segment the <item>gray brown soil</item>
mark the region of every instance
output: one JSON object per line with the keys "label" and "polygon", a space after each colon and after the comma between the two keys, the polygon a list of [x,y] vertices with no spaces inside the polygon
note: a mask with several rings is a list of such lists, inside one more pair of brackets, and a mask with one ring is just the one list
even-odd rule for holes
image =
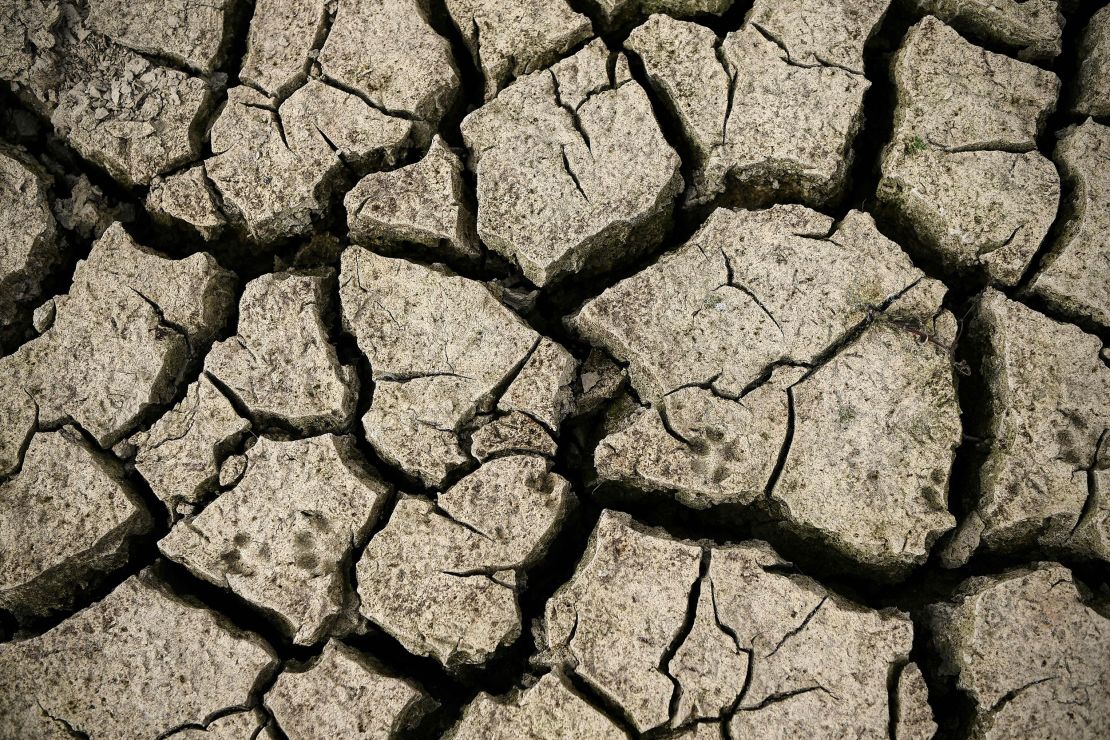
{"label": "gray brown soil", "polygon": [[1097,0],[0,0],[0,738],[614,740],[1110,738],[1110,4]]}

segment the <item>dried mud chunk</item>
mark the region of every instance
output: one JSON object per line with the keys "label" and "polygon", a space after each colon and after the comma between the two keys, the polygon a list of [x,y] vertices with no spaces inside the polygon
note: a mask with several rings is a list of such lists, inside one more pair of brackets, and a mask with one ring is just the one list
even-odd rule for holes
{"label": "dried mud chunk", "polygon": [[922,277],[897,245],[881,236],[868,215],[854,211],[834,228],[832,219],[799,206],[786,206],[758,212],[717,210],[687,244],[586,304],[571,322],[581,336],[627,362],[633,387],[650,407],[635,412],[597,446],[595,461],[600,476],[645,490],[671,491],[683,504],[700,508],[720,504],[748,505],[762,497],[787,435],[789,412],[788,389],[804,371],[795,367],[769,372],[777,364],[809,364],[916,284]]}
{"label": "dried mud chunk", "polygon": [[1064,19],[1059,9],[1057,0],[914,0],[913,7],[919,12],[936,16],[961,32],[974,37],[1015,49],[1020,60],[1050,61],[1061,53]]}
{"label": "dried mud chunk", "polygon": [[326,275],[272,274],[255,279],[247,285],[240,303],[238,334],[214,345],[205,362],[205,371],[249,410],[253,418],[273,420],[304,432],[322,431],[341,428],[348,423],[354,411],[357,378],[353,368],[341,365],[323,319],[329,301],[328,292],[334,278],[330,272]]}
{"label": "dried mud chunk", "polygon": [[1073,192],[1069,205],[1071,214],[1059,238],[1030,284],[1029,290],[1056,310],[1080,320],[1086,320],[1104,327],[1110,327],[1110,203],[1110,128],[1088,121],[1080,126],[1070,129],[1057,145],[1056,159]]}
{"label": "dried mud chunk", "polygon": [[908,615],[894,610],[873,611],[829,592],[812,579],[779,570],[784,564],[767,545],[759,542],[713,549],[712,561],[701,588],[712,588],[720,628],[734,636],[737,646],[744,646],[752,663],[751,680],[730,723],[730,737],[741,738],[822,736],[827,737],[887,737],[892,711],[887,679],[897,667],[907,663],[914,629]]}
{"label": "dried mud chunk", "polygon": [[531,453],[553,458],[557,451],[557,443],[545,427],[528,415],[518,412],[512,412],[484,424],[472,434],[470,453],[481,462],[497,456],[511,454]]}
{"label": "dried mud chunk", "polygon": [[565,0],[447,0],[446,7],[485,80],[485,99],[490,100],[514,78],[545,68],[566,54],[569,49],[592,35],[590,19],[584,15],[574,12]]}
{"label": "dried mud chunk", "polygon": [[58,132],[65,136],[79,153],[106,169],[113,177],[128,185],[146,185],[155,176],[196,158],[199,152],[199,142],[193,128],[208,105],[209,89],[203,81],[175,70],[152,66],[136,55],[104,80],[91,80],[63,92],[51,120]]}
{"label": "dried mud chunk", "polygon": [[389,490],[362,461],[349,437],[326,436],[290,442],[262,439],[246,453],[247,471],[234,489],[222,494],[195,516],[184,519],[158,545],[165,556],[186,566],[199,577],[229,589],[260,608],[276,615],[298,645],[318,642],[349,596],[344,560],[365,541]]}
{"label": "dried mud chunk", "polygon": [[244,83],[257,88],[274,97],[283,98],[305,82],[312,57],[312,52],[327,18],[326,0],[256,0],[248,33],[247,48],[239,78]]}
{"label": "dried mud chunk", "polygon": [[972,578],[965,582],[951,602],[932,606],[929,615],[933,639],[942,660],[941,672],[956,676],[957,686],[972,699],[975,708],[970,738],[1044,737],[1099,738],[1110,734],[1110,667],[1104,657],[1110,653],[1110,621],[1084,604],[1069,571],[1059,565],[1044,563],[994,576]]}
{"label": "dried mud chunk", "polygon": [[[6,3],[0,23],[14,28],[10,46],[0,45],[0,58],[30,62],[4,71],[2,78],[12,81],[23,99],[51,122],[81,155],[105,168],[117,179],[129,185],[145,185],[153,177],[197,157],[200,143],[197,128],[211,98],[207,82],[179,71],[156,66],[137,53],[114,43],[85,25],[86,4],[22,2]],[[0,36],[6,36],[4,27],[0,25]]]}
{"label": "dried mud chunk", "polygon": [[869,610],[829,593],[813,580],[795,574],[765,543],[755,542],[709,549],[638,530],[627,516],[605,511],[572,580],[548,602],[542,634],[551,659],[564,664],[625,711],[637,731],[714,720],[732,713],[730,737],[797,736],[803,728],[818,729],[822,736],[885,736],[890,716],[887,682],[891,669],[906,663],[912,640],[912,622],[901,612]]}
{"label": "dried mud chunk", "polygon": [[692,614],[687,614],[689,628],[672,654],[660,665],[677,686],[676,697],[672,697],[671,726],[681,726],[693,721],[729,716],[746,684],[750,657],[732,635],[725,630],[718,619],[715,589],[711,583],[702,578],[696,586],[698,599],[689,601]]}
{"label": "dried mud chunk", "polygon": [[660,668],[669,646],[681,637],[690,591],[698,580],[701,555],[700,547],[637,531],[627,517],[605,511],[595,530],[589,546],[572,579],[558,590],[546,606],[543,640],[548,650],[574,668],[574,672],[623,709],[639,733],[664,725],[669,719],[669,705],[676,685]]}
{"label": "dried mud chunk", "polygon": [[806,66],[831,66],[842,67],[857,74],[864,74],[864,45],[881,23],[891,0],[786,0],[757,0],[746,22],[756,27],[768,37],[776,41],[788,54],[791,63]]}
{"label": "dried mud chunk", "polygon": [[94,737],[147,737],[160,735],[187,724],[202,724],[215,711],[248,704],[253,687],[277,665],[277,657],[265,642],[253,634],[236,631],[210,610],[183,602],[145,573],[126,580],[108,596],[41,635],[27,640],[0,645],[0,735],[7,737],[71,737],[74,731]]}
{"label": "dried mud chunk", "polygon": [[728,398],[701,387],[685,387],[668,394],[658,408],[645,408],[635,411],[622,428],[604,437],[595,451],[595,465],[600,479],[620,482],[647,491],[668,491],[687,506],[699,508],[722,504],[748,504],[763,496],[787,434],[789,412],[788,389],[802,371],[794,368],[776,371],[773,379],[741,398]]}
{"label": "dried mud chunk", "polygon": [[550,430],[557,431],[562,421],[569,413],[573,405],[572,386],[575,380],[577,361],[564,347],[543,336],[504,393],[498,403],[499,408],[506,411],[519,411],[533,418]]}
{"label": "dried mud chunk", "polygon": [[[454,103],[461,85],[449,43],[435,32],[428,23],[419,0],[340,0],[330,32],[318,58],[326,77],[334,80],[345,88],[354,90],[376,108],[435,124]],[[374,53],[368,56],[366,49],[373,49]]]}
{"label": "dried mud chunk", "polygon": [[770,495],[791,528],[805,538],[814,538],[869,570],[895,577],[926,560],[933,542],[957,523],[947,509],[947,491],[952,462],[962,436],[951,351],[957,325],[953,317],[939,307],[945,288],[933,281],[923,281],[902,299],[906,301],[926,292],[925,311],[903,311],[899,301],[863,334],[790,390],[794,413],[794,433],[780,477]]}
{"label": "dried mud chunk", "polygon": [[427,153],[419,162],[393,170],[368,174],[345,196],[344,203],[348,216],[349,238],[356,243],[383,246],[400,252],[403,245],[409,244],[463,258],[477,258],[480,252],[471,222],[472,216],[466,198],[462,173],[463,165],[459,157],[436,135]]}
{"label": "dried mud chunk", "polygon": [[896,730],[894,736],[903,740],[932,740],[938,728],[928,701],[928,688],[918,665],[911,663],[904,667],[899,674],[896,690],[897,694],[895,725]]}
{"label": "dried mud chunk", "polygon": [[252,239],[261,242],[272,242],[306,234],[312,227],[313,218],[326,210],[344,163],[362,167],[379,162],[393,161],[408,141],[412,122],[383,114],[356,97],[319,81],[310,81],[274,109],[269,98],[248,87],[238,87],[228,92],[228,103],[213,126],[211,137],[214,156],[205,163],[207,174],[220,193],[224,205]]}
{"label": "dried mud chunk", "polygon": [[548,471],[549,462],[530,456],[513,456],[491,460],[439,496],[436,504],[417,498],[402,497],[385,528],[374,536],[359,562],[356,571],[362,614],[401,642],[406,649],[418,655],[430,655],[449,668],[483,663],[519,636],[522,627],[517,588],[522,572],[540,559],[563,521],[571,494],[568,481]]}
{"label": "dried mud chunk", "polygon": [[512,379],[540,338],[515,314],[500,304],[482,284],[405,261],[378,256],[360,247],[349,247],[342,255],[340,289],[344,326],[370,361],[375,385],[372,405],[362,421],[368,437],[381,456],[427,484],[436,488],[468,460],[460,445],[458,434],[480,409],[488,411],[500,389]]}
{"label": "dried mud chunk", "polygon": [[138,449],[133,463],[158,498],[165,502],[172,514],[180,504],[197,504],[216,488],[221,463],[239,443],[250,428],[250,423],[239,416],[223,393],[204,375],[190,385],[183,400],[159,419],[150,429],[132,436],[129,441]]}
{"label": "dried mud chunk", "polygon": [[152,181],[146,203],[146,208],[156,220],[169,224],[182,223],[192,227],[206,240],[215,239],[221,232],[226,222],[202,164],[180,173]]}
{"label": "dried mud chunk", "polygon": [[1055,102],[1060,82],[1053,74],[975,46],[931,16],[913,27],[895,58],[893,74],[898,96],[893,137],[882,156],[882,175],[877,194],[882,206],[913,229],[925,250],[948,269],[957,272],[984,271],[995,282],[1010,286],[1019,280],[1055,219],[1059,197],[1059,176],[1052,163],[1036,151],[1036,137]]}
{"label": "dried mud chunk", "polygon": [[122,479],[122,470],[84,442],[77,431],[67,426],[60,431],[39,433],[30,442],[21,470],[0,487],[0,606],[18,616],[43,615],[68,604],[76,589],[126,561],[129,540],[150,530],[153,521],[139,498]]}
{"label": "dried mud chunk", "polygon": [[1002,551],[1038,546],[1083,557],[1110,560],[1110,502],[1099,484],[1099,470],[1110,470],[1110,369],[1099,359],[1101,341],[1073,326],[1056,322],[990,289],[979,300],[971,321],[968,339],[983,357],[978,371],[985,388],[988,419],[984,433],[991,445],[980,470],[977,498],[957,537],[959,550],[949,555],[954,565],[967,559],[977,546]]}
{"label": "dried mud chunk", "polygon": [[40,296],[42,284],[60,258],[60,244],[56,221],[51,212],[45,175],[21,156],[0,149],[0,337],[15,327],[22,315]]}
{"label": "dried mud chunk", "polygon": [[47,55],[56,44],[54,30],[61,18],[61,5],[55,2],[29,2],[24,1],[6,2],[0,7],[0,79],[26,82],[40,55]]}
{"label": "dried mud chunk", "polygon": [[734,0],[597,0],[593,5],[605,26],[610,28],[624,22],[641,18],[657,13],[682,18],[724,14],[732,5]]}
{"label": "dried mud chunk", "polygon": [[526,277],[539,287],[574,273],[608,269],[657,244],[671,215],[673,200],[682,187],[678,156],[664,139],[644,90],[629,76],[626,60],[618,54],[610,75],[611,53],[599,39],[548,69],[521,77],[495,99],[464,118],[461,131],[472,154],[478,180],[478,232],[486,245],[517,263]]}
{"label": "dried mud chunk", "polygon": [[57,314],[52,328],[0,360],[0,467],[0,475],[11,471],[18,463],[18,446],[24,443],[36,422],[45,427],[73,421],[93,436],[102,448],[110,447],[131,432],[151,407],[171,401],[182,372],[224,323],[232,303],[232,277],[203,252],[182,260],[169,260],[139,247],[117,223],[95,243],[88,258],[77,265],[69,294],[56,298]]}
{"label": "dried mud chunk", "polygon": [[141,52],[167,58],[184,65],[202,74],[212,74],[219,60],[224,39],[225,13],[231,3],[227,0],[216,0],[202,3],[191,0],[89,0],[88,26],[115,42]]}
{"label": "dried mud chunk", "polygon": [[555,671],[542,676],[536,684],[505,699],[494,698],[483,692],[464,709],[462,717],[450,733],[451,740],[517,740],[521,738],[540,740],[544,738],[578,738],[582,740],[623,740],[627,734],[579,695],[564,676]]}
{"label": "dried mud chunk", "polygon": [[56,306],[53,298],[47,300],[35,309],[32,315],[32,325],[36,333],[40,334],[44,332],[52,326],[56,316]]}
{"label": "dried mud chunk", "polygon": [[1077,93],[1073,109],[1077,113],[1102,117],[1110,116],[1110,9],[1104,8],[1094,14],[1081,40],[1079,52],[1081,61],[1078,72]]}
{"label": "dried mud chunk", "polygon": [[283,671],[263,700],[285,735],[306,740],[326,740],[330,738],[351,737],[381,738],[392,737],[405,726],[418,718],[430,700],[422,690],[405,680],[389,676],[358,651],[333,640],[326,645],[322,654],[303,671]]}
{"label": "dried mud chunk", "polygon": [[[627,48],[641,58],[652,85],[676,114],[695,155],[695,173],[689,200],[702,203],[731,188],[745,200],[766,201],[775,196],[793,197],[815,205],[829,204],[843,191],[851,158],[851,144],[862,121],[862,98],[870,83],[859,73],[817,62],[808,67],[790,59],[789,49],[751,22],[721,40],[707,27],[655,15],[630,35]],[[795,54],[852,57],[846,48],[821,49],[821,39],[798,40]],[[794,14],[792,22],[804,22],[807,28],[824,26],[826,15],[812,9]],[[858,19],[864,39],[882,18],[884,7]],[[769,23],[778,20],[766,11]]]}
{"label": "dried mud chunk", "polygon": [[655,403],[683,386],[710,386],[721,395],[738,397],[775,362],[809,363],[868,317],[918,281],[922,275],[897,245],[881,235],[868,214],[852,212],[836,226],[831,218],[792,204],[758,212],[717,209],[687,244],[634,276],[618,283],[585,305],[571,321],[577,333],[593,344],[603,347],[619,360],[627,362],[632,384],[642,399]]}

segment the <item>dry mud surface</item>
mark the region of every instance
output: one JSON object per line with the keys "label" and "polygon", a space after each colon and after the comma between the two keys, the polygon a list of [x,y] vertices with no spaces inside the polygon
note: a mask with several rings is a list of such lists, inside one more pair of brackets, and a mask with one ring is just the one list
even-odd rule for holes
{"label": "dry mud surface", "polygon": [[739,740],[743,738],[1110,738],[1110,6],[1079,0],[0,0],[0,740],[31,738],[504,738]]}

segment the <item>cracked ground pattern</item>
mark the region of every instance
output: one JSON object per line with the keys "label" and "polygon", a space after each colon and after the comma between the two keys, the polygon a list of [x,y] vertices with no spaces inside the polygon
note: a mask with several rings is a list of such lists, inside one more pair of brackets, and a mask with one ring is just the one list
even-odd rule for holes
{"label": "cracked ground pattern", "polygon": [[1110,8],[1104,0],[0,0],[0,740],[50,738],[305,739],[362,738],[739,740],[749,738],[1110,738]]}

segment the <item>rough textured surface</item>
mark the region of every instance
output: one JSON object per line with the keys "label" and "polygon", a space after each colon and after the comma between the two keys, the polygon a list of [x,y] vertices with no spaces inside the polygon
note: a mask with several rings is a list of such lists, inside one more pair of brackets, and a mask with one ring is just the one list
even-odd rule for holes
{"label": "rough textured surface", "polygon": [[325,647],[322,654],[302,671],[285,670],[265,696],[265,704],[286,736],[306,740],[326,740],[330,738],[353,737],[382,738],[395,736],[398,730],[417,719],[427,704],[427,696],[412,683],[388,675],[365,658],[363,654],[339,642],[331,641]]}
{"label": "rough textured surface", "polygon": [[1082,125],[1069,129],[1057,145],[1055,156],[1068,186],[1072,189],[1065,227],[1029,285],[1029,290],[1055,310],[1075,319],[1110,329],[1110,129],[1089,120]]}
{"label": "rough textured surface", "polygon": [[573,47],[592,35],[589,18],[573,11],[565,0],[447,0],[446,7],[455,25],[459,29],[476,64],[484,75],[486,100],[492,99],[503,87],[515,78],[549,66]]}
{"label": "rough textured surface", "polygon": [[1093,16],[1083,36],[1079,52],[1081,60],[1078,74],[1076,99],[1073,108],[1077,113],[1104,117],[1110,115],[1110,8],[1104,7]]}
{"label": "rough textured surface", "polygon": [[952,601],[932,607],[930,618],[933,639],[942,660],[941,671],[956,677],[957,686],[974,702],[971,738],[1043,737],[1098,738],[1110,734],[1110,670],[1104,658],[1110,650],[1110,621],[1084,604],[1069,571],[1057,564],[1039,564],[1032,567],[966,581]]}
{"label": "rough textured surface", "polygon": [[805,726],[828,736],[855,734],[884,737],[890,719],[887,671],[906,662],[912,639],[912,624],[903,613],[871,611],[828,593],[811,579],[792,574],[765,543],[753,543],[708,549],[639,530],[625,516],[604,512],[575,576],[547,603],[543,636],[551,660],[564,664],[624,712],[638,732],[697,720],[726,719],[732,737],[797,736]]}
{"label": "rough textured surface", "polygon": [[126,580],[107,597],[40,636],[24,641],[0,645],[0,736],[13,737],[71,738],[70,729],[95,737],[146,737],[163,734],[188,723],[199,724],[216,711],[246,704],[253,688],[276,666],[276,659],[268,645],[256,636],[233,629],[210,610],[189,604],[167,593],[146,573]]}
{"label": "rough textured surface", "polygon": [[540,338],[514,314],[496,301],[481,284],[397,259],[383,258],[357,246],[343,252],[340,285],[344,328],[353,335],[370,362],[375,382],[373,401],[361,423],[379,455],[430,486],[440,486],[468,461],[458,437],[463,425],[481,409],[487,410],[529,357]]}
{"label": "rough textured surface", "polygon": [[250,429],[250,423],[239,416],[225,395],[206,376],[202,376],[189,386],[185,398],[161,417],[150,429],[132,436],[129,441],[136,449],[134,466],[150,486],[155,495],[165,502],[171,513],[177,512],[182,504],[193,505],[200,503],[216,489],[221,464],[240,443]]}
{"label": "rough textured surface", "polygon": [[577,362],[569,352],[554,341],[544,337],[537,344],[498,402],[498,407],[505,411],[522,413],[536,420],[553,433],[557,433],[560,424],[573,407],[572,386],[576,377]]}
{"label": "rough textured surface", "polygon": [[[381,0],[377,2],[363,2],[359,0],[338,0],[338,7],[328,36],[318,57],[325,76],[358,93],[378,110],[405,115],[434,125],[455,101],[459,84],[458,74],[448,42],[434,31],[426,21],[422,3],[418,0]],[[373,49],[374,53],[368,56],[365,49]]]}
{"label": "rough textured surface", "polygon": [[[796,205],[757,212],[717,210],[688,244],[588,303],[572,321],[579,333],[628,363],[632,384],[648,407],[635,411],[599,443],[594,459],[600,477],[643,489],[669,491],[686,505],[749,504],[762,499],[789,432],[794,429],[784,468],[769,501],[791,527],[818,538],[869,568],[896,572],[925,559],[934,540],[953,525],[945,504],[949,466],[961,436],[950,352],[956,334],[953,316],[940,310],[943,286],[925,280],[893,242],[882,238],[867,215],[855,212],[834,227],[832,220]],[[799,383],[805,366],[823,357],[855,328],[874,320],[870,329]]]}
{"label": "rough textured surface", "polygon": [[327,208],[341,172],[347,164],[366,167],[393,161],[408,142],[413,122],[383,113],[356,96],[314,79],[300,88],[276,108],[268,97],[246,85],[229,90],[227,104],[210,131],[213,155],[204,166],[230,216],[255,241],[272,242],[309,233],[313,223]]}
{"label": "rough textured surface", "polygon": [[678,157],[663,137],[644,91],[629,75],[626,61],[598,40],[547,70],[524,76],[493,100],[464,119],[461,129],[477,172],[478,232],[487,246],[515,262],[527,278],[540,287],[572,274],[605,269],[629,260],[658,241],[670,216],[672,200],[682,187]]}
{"label": "rough textured surface", "polygon": [[714,392],[711,388],[685,387],[669,393],[658,407],[636,408],[600,442],[595,452],[595,465],[601,479],[616,481],[647,491],[671,491],[680,502],[697,509],[720,504],[749,504],[763,496],[787,435],[789,412],[788,389],[800,376],[800,370],[786,369],[776,372],[769,381],[742,398],[730,398]]}
{"label": "rough textured surface", "polygon": [[948,558],[955,563],[963,562],[978,545],[999,551],[1037,546],[1110,561],[1110,501],[1104,500],[1105,475],[1099,473],[1110,468],[1110,368],[1099,359],[1100,340],[1071,325],[1056,322],[991,290],[978,299],[968,338],[983,357],[978,371],[985,387],[986,427],[980,432],[990,441],[989,452],[979,472],[978,489]]}
{"label": "rough textured surface", "polygon": [[57,226],[48,201],[48,184],[43,173],[26,158],[18,154],[0,149],[0,343],[4,343],[5,337],[41,295],[41,283],[45,280],[60,257],[61,246]]}
{"label": "rough textured surface", "polygon": [[1110,737],[1106,618],[1110,616],[1110,255],[1107,251],[1107,0],[0,0],[0,738],[161,738],[227,740],[328,737],[727,740],[778,738]]}
{"label": "rough textured surface", "polygon": [[225,11],[234,4],[226,0],[217,0],[201,3],[189,0],[89,0],[88,26],[117,43],[140,52],[166,58],[204,74],[212,74],[219,60],[224,37]]}
{"label": "rough textured surface", "polygon": [[219,236],[227,220],[218,204],[212,185],[205,172],[204,165],[198,165],[182,172],[173,174],[163,179],[157,178],[152,181],[146,204],[147,209],[155,219],[167,224],[184,224],[194,228],[205,240],[211,240]]}
{"label": "rough textured surface", "polygon": [[557,533],[571,498],[569,482],[548,471],[548,462],[526,455],[493,459],[440,495],[436,503],[406,496],[399,501],[386,527],[373,538],[356,567],[362,614],[398,640],[408,650],[418,655],[430,655],[449,668],[484,663],[519,636],[521,628],[517,591],[524,570],[537,562]]}
{"label": "rough textured surface", "polygon": [[129,434],[153,405],[170,402],[185,366],[223,324],[231,307],[231,276],[204,253],[180,260],[167,259],[141,248],[117,223],[97,241],[87,259],[78,265],[68,294],[56,298],[57,315],[50,329],[0,361],[0,476],[17,468],[21,450],[33,428],[73,420],[106,448]]}
{"label": "rough textured surface", "polygon": [[293,442],[278,442],[263,438],[246,453],[247,471],[231,491],[225,492],[195,516],[186,517],[158,545],[164,556],[183,564],[200,577],[231,590],[262,609],[274,614],[299,645],[319,641],[350,595],[346,564],[353,549],[363,545],[389,490],[359,456],[350,438],[329,435]]}
{"label": "rough textured surface", "polygon": [[410,244],[436,252],[442,250],[445,254],[470,259],[480,255],[472,220],[473,216],[462,175],[462,161],[437,135],[424,157],[418,162],[395,170],[367,175],[344,197],[350,239],[356,243],[383,248],[400,253]]}
{"label": "rough textured surface", "polygon": [[472,434],[470,450],[472,456],[483,462],[493,457],[510,454],[532,453],[554,458],[557,451],[557,442],[545,427],[529,415],[519,412],[511,412],[505,415],[495,418],[483,424]]}
{"label": "rough textured surface", "polygon": [[1064,24],[1057,0],[913,0],[913,5],[919,12],[931,14],[950,24],[962,33],[1013,49],[1021,59],[1049,62],[1060,53]]}
{"label": "rough textured surface", "polygon": [[595,5],[602,21],[606,26],[611,26],[657,13],[664,13],[678,18],[721,15],[731,7],[734,0],[597,0]]}
{"label": "rough textured surface", "polygon": [[880,234],[868,214],[853,212],[837,225],[830,217],[790,204],[758,212],[717,209],[687,243],[629,279],[621,281],[584,306],[571,322],[580,335],[627,363],[632,384],[643,400],[658,402],[678,388],[711,385],[721,395],[737,397],[775,363],[812,363],[822,352],[922,277],[898,246]]}
{"label": "rough textured surface", "polygon": [[689,197],[694,202],[708,201],[732,187],[748,200],[766,201],[780,194],[812,204],[827,204],[839,196],[846,183],[851,145],[862,120],[862,99],[870,84],[863,76],[862,44],[879,24],[888,4],[882,0],[854,0],[848,3],[823,1],[819,3],[783,2],[757,3],[743,27],[721,40],[708,28],[658,14],[631,34],[628,48],[642,60],[653,87],[677,117],[690,144],[697,168]]}
{"label": "rough textured surface", "polygon": [[239,76],[240,81],[275,97],[286,97],[305,82],[314,47],[318,48],[327,13],[326,0],[256,0],[247,38],[247,50]]}
{"label": "rough textured surface", "polygon": [[452,740],[543,740],[549,738],[579,738],[583,740],[617,740],[628,737],[621,729],[579,695],[565,677],[555,671],[545,675],[534,685],[507,699],[498,699],[483,693],[467,706],[461,719],[451,732]]}
{"label": "rough textured surface", "polygon": [[829,361],[790,389],[794,432],[780,477],[769,496],[789,527],[806,539],[816,539],[864,568],[893,578],[926,560],[935,541],[957,523],[947,508],[948,481],[956,449],[963,439],[951,352],[956,336],[956,319],[939,306],[945,289],[936,281],[924,280],[905,294],[879,319]]}
{"label": "rough textured surface", "polygon": [[963,273],[981,271],[998,284],[1012,285],[1019,280],[1055,219],[1060,192],[1059,177],[1053,164],[1036,151],[1036,138],[1054,105],[1061,82],[1051,73],[975,46],[931,16],[912,28],[893,62],[893,75],[898,97],[893,136],[882,156],[882,175],[877,194],[883,206],[912,229],[929,258],[941,262],[947,270]]}
{"label": "rough textured surface", "polygon": [[90,447],[75,429],[67,427],[59,431],[36,434],[29,445],[21,470],[0,487],[0,606],[19,616],[42,615],[65,606],[82,586],[125,562],[132,539],[149,531],[153,522],[141,500],[123,479],[120,466]]}
{"label": "rough textured surface", "polygon": [[858,74],[863,74],[863,57],[865,44],[881,22],[891,0],[757,0],[745,23],[757,28],[786,51],[790,62],[795,65],[840,67]]}
{"label": "rough textured surface", "polygon": [[[37,2],[6,3],[2,29],[11,46],[0,47],[0,78],[11,81],[29,103],[52,122],[53,126],[76,150],[126,184],[146,184],[153,177],[195,158],[199,152],[198,124],[210,101],[210,91],[203,80],[173,69],[155,65],[136,52],[115,43],[92,28],[89,6],[84,2],[69,3]],[[123,10],[107,14],[115,31],[125,32],[133,13],[154,12],[163,6],[152,3],[123,3],[105,0],[105,7],[110,4]],[[138,24],[133,27],[140,33],[158,35],[158,24]],[[201,13],[220,7],[220,3],[202,6],[180,4],[181,8],[192,7]],[[167,46],[159,52],[172,57],[173,51]]]}
{"label": "rough textured surface", "polygon": [[932,710],[928,703],[928,689],[921,671],[916,664],[909,664],[900,671],[897,682],[895,729],[894,736],[903,740],[932,740],[938,728]]}
{"label": "rough textured surface", "polygon": [[[669,646],[681,636],[690,590],[699,579],[700,547],[640,532],[621,516],[604,512],[573,578],[552,597],[545,610],[543,645],[554,653],[554,657],[568,663],[579,676],[620,706],[639,732],[666,724],[669,718],[669,704],[675,686],[659,667]],[[743,681],[742,674],[733,678]]]}
{"label": "rough textured surface", "polygon": [[206,374],[240,404],[248,410],[253,418],[278,422],[302,432],[316,432],[340,429],[348,424],[354,411],[357,380],[353,368],[341,365],[324,321],[335,276],[330,272],[324,275],[272,274],[256,279],[247,285],[240,302],[238,334],[214,345],[205,362]]}

